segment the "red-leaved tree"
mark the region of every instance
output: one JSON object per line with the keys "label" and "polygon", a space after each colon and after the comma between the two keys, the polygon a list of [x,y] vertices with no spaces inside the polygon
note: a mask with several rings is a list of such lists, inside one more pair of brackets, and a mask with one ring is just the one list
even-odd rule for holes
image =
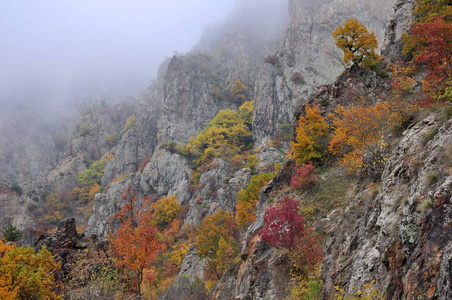
{"label": "red-leaved tree", "polygon": [[[419,8],[420,16],[411,29],[408,35],[404,35],[404,55],[412,54],[416,63],[420,65],[425,65],[427,74],[423,81],[423,88],[428,94],[434,98],[441,99],[444,95],[445,89],[451,85],[450,79],[452,75],[452,9],[450,4],[443,5],[425,5]],[[422,1],[427,3],[432,1]],[[426,16],[422,17],[423,12]]]}
{"label": "red-leaved tree", "polygon": [[276,248],[284,247],[290,249],[295,248],[298,240],[304,236],[304,221],[301,215],[298,214],[299,207],[298,202],[291,198],[285,198],[277,205],[270,208],[266,213],[264,217],[264,226],[260,232],[262,240],[272,246]]}
{"label": "red-leaved tree", "polygon": [[313,162],[309,162],[309,164],[303,164],[301,167],[297,168],[296,173],[291,179],[291,181],[290,185],[292,189],[304,190],[317,183],[318,181],[317,177],[314,171],[315,171],[315,166],[311,163]]}

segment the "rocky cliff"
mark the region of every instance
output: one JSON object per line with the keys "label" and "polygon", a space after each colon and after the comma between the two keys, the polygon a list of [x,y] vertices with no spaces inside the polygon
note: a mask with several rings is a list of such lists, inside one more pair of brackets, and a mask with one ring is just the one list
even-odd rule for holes
{"label": "rocky cliff", "polygon": [[[268,63],[260,70],[255,89],[255,110],[253,122],[253,133],[257,144],[261,145],[270,139],[276,134],[279,125],[292,122],[294,113],[297,107],[306,103],[307,98],[321,86],[333,82],[344,69],[342,62],[342,52],[335,47],[332,33],[335,28],[343,24],[345,20],[354,17],[364,23],[368,29],[374,31],[381,47],[383,44],[385,31],[393,12],[393,1],[308,1],[294,0],[289,2],[290,22],[279,47],[274,54],[275,63]],[[399,36],[402,29],[397,29]]]}
{"label": "rocky cliff", "polygon": [[[336,168],[322,170],[320,188],[314,193],[295,194],[288,186],[296,166],[293,161],[287,161],[284,151],[269,145],[283,123],[291,128],[295,113],[308,103],[316,103],[325,116],[338,105],[348,105],[365,95],[377,102],[390,96],[390,81],[369,70],[344,70],[339,50],[335,49],[331,32],[348,18],[356,17],[378,36],[386,65],[401,58],[401,36],[411,25],[414,4],[412,0],[357,1],[353,0],[290,0],[287,6],[275,6],[278,1],[264,1],[260,10],[253,14],[253,9],[261,2],[248,0],[238,5],[229,19],[208,28],[201,40],[190,53],[174,55],[162,64],[157,78],[137,101],[125,101],[113,106],[101,104],[92,107],[84,114],[70,140],[65,158],[44,176],[43,181],[49,188],[68,191],[77,185],[77,174],[86,169],[89,161],[103,159],[112,154],[106,165],[101,183],[107,190],[96,195],[93,210],[84,235],[104,238],[111,226],[110,219],[122,205],[121,198],[123,191],[130,189],[142,200],[146,195],[153,201],[173,194],[186,209],[183,222],[190,225],[199,225],[205,217],[220,209],[236,213],[237,193],[249,183],[251,176],[278,163],[284,164],[276,177],[260,191],[255,220],[241,236],[240,261],[235,269],[226,274],[211,291],[211,297],[218,299],[281,299],[286,296],[292,266],[288,254],[270,247],[262,241],[259,235],[267,205],[288,195],[294,196],[301,204],[321,203],[315,219],[308,219],[309,224],[325,236],[324,259],[320,270],[325,298],[334,294],[336,286],[343,287],[350,296],[354,286],[360,287],[374,279],[386,299],[448,299],[452,297],[450,283],[450,209],[452,182],[451,121],[440,112],[425,115],[392,140],[391,155],[381,177],[371,180],[364,174],[353,177]],[[255,101],[252,130],[259,164],[257,168],[242,167],[237,169],[229,160],[218,158],[197,169],[193,167],[193,161],[175,148],[174,143],[186,143],[190,137],[197,135],[220,110],[229,109],[237,110],[240,104],[231,97],[231,87],[237,78],[247,87],[246,97]],[[164,299],[178,299],[190,279],[205,277],[205,262],[197,256],[195,247],[191,244],[173,285],[165,295]],[[200,172],[199,184],[192,184],[192,172]],[[270,15],[275,14],[276,21],[265,24],[263,18]],[[18,202],[31,200],[7,194]],[[23,214],[23,207],[16,208],[19,214]]]}
{"label": "rocky cliff", "polygon": [[[375,190],[365,189],[357,193],[345,208],[338,224],[331,229],[332,236],[325,248],[326,257],[323,263],[322,272],[325,279],[327,293],[331,293],[336,285],[345,286],[351,291],[351,286],[360,286],[375,279],[386,299],[447,299],[451,297],[449,256],[448,251],[450,247],[450,208],[452,181],[452,175],[450,171],[452,138],[450,128],[452,122],[439,113],[429,116],[405,131],[402,138],[393,151],[391,157],[385,167],[380,186]],[[437,132],[430,141],[427,132]]]}

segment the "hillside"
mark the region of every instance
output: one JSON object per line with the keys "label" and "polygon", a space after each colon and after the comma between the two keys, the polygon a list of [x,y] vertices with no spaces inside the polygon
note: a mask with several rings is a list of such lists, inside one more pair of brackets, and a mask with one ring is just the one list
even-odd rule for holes
{"label": "hillside", "polygon": [[[448,299],[452,297],[450,261],[450,207],[452,184],[452,126],[450,101],[451,40],[448,35],[452,18],[450,3],[405,0],[389,1],[290,0],[286,5],[277,6],[275,1],[262,1],[259,11],[253,11],[260,2],[248,0],[238,5],[228,19],[208,27],[198,44],[188,54],[176,54],[162,63],[157,77],[138,99],[126,99],[113,105],[104,101],[92,106],[83,113],[65,147],[39,179],[25,177],[17,179],[24,186],[1,184],[0,197],[6,204],[0,226],[14,225],[25,233],[22,243],[38,250],[44,243],[62,267],[55,274],[57,293],[72,299],[91,297],[102,299],[244,299],[356,299],[356,293],[373,293],[372,299]],[[376,52],[365,49],[362,57],[355,56],[347,66],[332,34],[354,17],[374,33]],[[428,48],[433,44],[445,47],[439,50]],[[364,43],[373,42],[373,34]]]}

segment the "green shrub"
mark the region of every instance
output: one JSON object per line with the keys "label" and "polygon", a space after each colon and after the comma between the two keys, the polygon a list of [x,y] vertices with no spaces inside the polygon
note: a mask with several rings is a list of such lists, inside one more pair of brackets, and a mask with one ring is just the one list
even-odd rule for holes
{"label": "green shrub", "polygon": [[80,136],[83,137],[89,135],[91,132],[91,128],[89,126],[85,125],[81,125],[80,128]]}
{"label": "green shrub", "polygon": [[4,232],[3,233],[3,238],[7,241],[11,242],[15,242],[19,241],[22,237],[22,232],[14,226],[12,224],[8,224],[8,225]]}
{"label": "green shrub", "polygon": [[132,116],[129,116],[124,127],[124,131],[127,131],[132,128],[136,126],[136,119],[135,115],[130,115]]}
{"label": "green shrub", "polygon": [[429,208],[433,206],[434,202],[432,200],[428,199],[429,200],[424,200],[420,205],[419,203],[418,210],[423,213],[429,209]]}
{"label": "green shrub", "polygon": [[80,186],[88,186],[90,187],[97,183],[100,184],[101,179],[104,173],[104,169],[107,163],[103,160],[99,160],[92,163],[89,168],[83,172],[80,173],[77,177],[77,181]]}
{"label": "green shrub", "polygon": [[432,184],[436,183],[438,179],[438,175],[433,172],[429,172],[431,173],[428,173],[426,177],[427,181],[428,184]]}
{"label": "green shrub", "polygon": [[23,194],[23,190],[21,186],[17,183],[13,183],[11,187],[11,190],[18,193],[21,196]]}
{"label": "green shrub", "polygon": [[110,146],[114,146],[116,143],[117,137],[117,133],[114,133],[110,135],[107,135],[105,140],[108,145]]}
{"label": "green shrub", "polygon": [[379,77],[383,78],[387,78],[389,77],[389,73],[383,68],[382,67],[380,63],[379,62],[372,66],[371,65],[371,69],[376,72]]}

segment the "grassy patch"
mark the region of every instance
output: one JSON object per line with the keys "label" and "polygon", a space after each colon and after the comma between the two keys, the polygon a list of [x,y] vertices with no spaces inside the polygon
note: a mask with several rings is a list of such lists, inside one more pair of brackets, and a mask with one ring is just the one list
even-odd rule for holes
{"label": "grassy patch", "polygon": [[430,129],[422,134],[422,140],[424,145],[428,143],[428,142],[434,138],[434,137],[438,132],[438,130],[436,129]]}
{"label": "grassy patch", "polygon": [[433,184],[437,182],[438,180],[438,175],[436,173],[432,172],[431,172],[426,175],[426,179],[428,184]]}
{"label": "grassy patch", "polygon": [[418,205],[417,209],[422,213],[423,213],[429,209],[431,207],[432,207],[434,202],[430,199],[426,200],[428,199],[425,200],[421,203]]}
{"label": "grassy patch", "polygon": [[303,212],[303,216],[309,221],[313,221],[317,219],[326,217],[330,212],[336,208],[344,206],[347,200],[347,193],[355,184],[355,180],[349,176],[343,175],[339,173],[337,168],[332,168],[319,174],[319,183],[311,190],[307,192],[307,193],[300,203],[301,211]]}

